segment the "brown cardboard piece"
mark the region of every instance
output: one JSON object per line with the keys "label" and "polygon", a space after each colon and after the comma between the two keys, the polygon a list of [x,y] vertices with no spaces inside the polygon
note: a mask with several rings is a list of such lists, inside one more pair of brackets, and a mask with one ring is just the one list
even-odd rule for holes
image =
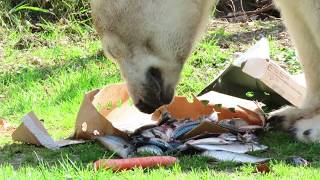
{"label": "brown cardboard piece", "polygon": [[54,141],[48,133],[46,129],[44,127],[42,123],[36,116],[33,112],[30,112],[22,118],[22,124],[13,132],[12,136],[13,140],[18,141],[25,142],[27,143],[45,147],[49,149],[56,150],[62,147],[73,144],[77,144],[84,143],[84,141],[67,140],[59,141]]}
{"label": "brown cardboard piece", "polygon": [[189,118],[192,120],[196,120],[205,115],[209,115],[214,112],[214,106],[210,104],[206,105],[204,104],[195,97],[193,97],[193,101],[189,103],[186,97],[180,96],[175,96],[171,104],[167,106],[167,109],[171,116],[178,120],[186,120],[184,119]]}
{"label": "brown cardboard piece", "polygon": [[260,107],[261,107],[265,104],[248,100],[247,100],[220,93],[213,91],[211,91],[197,98],[200,100],[208,100],[210,105],[211,103],[214,107],[215,111],[219,112],[218,116],[219,120],[237,118],[241,118],[247,121],[249,124],[254,125],[263,125],[265,120],[265,118],[262,111]]}
{"label": "brown cardboard piece", "polygon": [[[105,116],[106,115],[116,108],[117,103],[120,101],[124,102],[128,100],[128,96],[125,84],[116,84],[111,86],[108,86],[100,90],[94,90],[87,93],[85,95],[79,111],[76,120],[75,129],[75,133],[73,138],[78,139],[83,139],[87,140],[89,139],[93,139],[97,136],[101,136],[109,134],[120,135],[118,136],[126,137],[127,135],[114,127],[111,122],[106,119]],[[106,103],[111,103],[110,108]]]}
{"label": "brown cardboard piece", "polygon": [[[209,85],[198,95],[202,95],[211,91],[214,91],[230,95],[244,99],[254,99],[264,103],[267,106],[273,108],[278,108],[285,105],[291,104],[295,106],[300,106],[302,102],[305,92],[305,86],[301,79],[298,81],[295,77],[291,75],[270,59],[269,47],[267,39],[262,39],[255,45],[237,59],[227,68]],[[246,94],[249,90],[254,93],[254,97],[247,97]]]}
{"label": "brown cardboard piece", "polygon": [[[117,84],[109,85],[99,90],[92,91],[86,94],[77,116],[76,122],[76,126],[74,138],[77,139],[93,139],[98,136],[111,135],[116,135],[121,136],[126,138],[128,137],[127,133],[133,133],[136,129],[146,125],[153,124],[157,123],[151,119],[151,115],[140,112],[130,101],[126,86],[123,82],[122,84]],[[84,125],[86,126],[84,129]]]}

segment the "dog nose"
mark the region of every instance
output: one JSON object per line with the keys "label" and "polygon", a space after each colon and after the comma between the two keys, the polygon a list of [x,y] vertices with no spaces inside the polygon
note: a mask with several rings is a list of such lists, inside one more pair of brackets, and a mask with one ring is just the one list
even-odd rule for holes
{"label": "dog nose", "polygon": [[164,86],[163,78],[161,72],[158,68],[152,67],[150,68],[149,68],[146,74],[146,82],[144,85],[144,90],[143,94],[139,100],[138,103],[135,104],[138,109],[143,112],[147,113],[151,113],[155,111],[156,109],[165,104],[169,104],[171,101],[173,97],[174,92],[173,88],[169,88]]}
{"label": "dog nose", "polygon": [[140,101],[136,104],[135,105],[140,111],[146,113],[150,114],[154,112],[157,108],[157,107],[152,104],[147,103],[141,100],[138,100]]}
{"label": "dog nose", "polygon": [[[152,67],[150,68],[149,69],[147,73],[147,78],[149,82],[148,83],[154,84],[154,83],[156,84],[158,89],[160,89],[160,92],[162,87],[163,87],[163,81],[161,72],[158,68]],[[154,81],[152,82],[149,81]]]}
{"label": "dog nose", "polygon": [[170,103],[173,97],[174,89],[171,87],[170,86],[166,87],[164,86],[163,79],[161,71],[158,68],[152,67],[150,68],[149,68],[147,76],[149,76],[151,81],[154,81],[148,83],[152,88],[152,84],[156,84],[156,86],[155,90],[157,90],[158,91],[154,93],[157,94],[161,105]]}

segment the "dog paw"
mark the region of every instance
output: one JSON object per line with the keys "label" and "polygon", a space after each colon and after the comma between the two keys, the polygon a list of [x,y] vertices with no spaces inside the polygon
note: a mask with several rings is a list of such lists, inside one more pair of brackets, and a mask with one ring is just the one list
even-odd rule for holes
{"label": "dog paw", "polygon": [[290,106],[287,106],[272,112],[267,116],[269,116],[268,121],[272,127],[281,128],[287,130],[291,129],[296,121],[302,118],[305,113],[308,110],[305,110]]}
{"label": "dog paw", "polygon": [[288,130],[299,140],[303,142],[309,143],[312,142],[316,142],[320,143],[320,115],[319,108],[310,108],[302,109],[294,107],[288,106],[275,111],[274,111],[269,114],[269,116],[268,123],[269,121],[271,127],[279,128],[277,127],[279,127],[283,129]]}
{"label": "dog paw", "polygon": [[310,143],[314,142],[319,143],[320,141],[320,114],[319,114],[307,119],[303,119],[296,121],[293,127],[292,131],[297,139],[301,141],[306,143]]}

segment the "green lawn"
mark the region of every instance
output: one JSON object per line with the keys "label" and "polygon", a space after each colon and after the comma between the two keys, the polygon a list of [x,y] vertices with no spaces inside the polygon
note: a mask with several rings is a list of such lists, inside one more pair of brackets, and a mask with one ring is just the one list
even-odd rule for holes
{"label": "green lawn", "polygon": [[[20,118],[31,110],[35,111],[39,118],[44,119],[44,125],[55,139],[65,138],[73,132],[76,115],[85,92],[105,85],[122,81],[118,67],[102,55],[100,42],[91,26],[68,25],[61,23],[46,23],[45,30],[32,33],[30,29],[19,30],[15,28],[0,27],[0,51],[4,52],[0,57],[0,116],[8,120],[13,127],[17,127],[20,123]],[[307,178],[315,179],[319,177],[320,158],[319,154],[320,144],[307,145],[296,141],[287,134],[276,131],[266,133],[260,135],[262,142],[271,148],[266,152],[254,153],[255,155],[274,158],[270,163],[272,172],[268,174],[254,174],[255,165],[240,165],[233,163],[221,163],[194,156],[180,156],[180,162],[173,167],[166,169],[159,168],[147,170],[138,169],[131,171],[116,173],[109,171],[94,172],[91,163],[100,158],[108,158],[112,156],[112,152],[107,152],[97,143],[90,143],[68,147],[57,151],[53,151],[30,145],[25,145],[11,140],[12,130],[0,134],[0,178],[7,179],[107,179],[161,179],[165,177],[169,179],[211,179],[215,177],[221,179],[292,178],[296,179]],[[212,21],[208,32],[188,61],[184,68],[181,81],[178,86],[176,94],[189,97],[199,92],[226,66],[230,63],[234,53],[243,51],[251,45],[263,35],[267,36],[270,41],[272,57],[293,74],[300,72],[300,65],[295,59],[295,54],[280,22],[255,22],[236,24],[230,24],[219,21]],[[288,164],[285,160],[291,156],[301,156],[311,162],[309,167],[298,167]]]}

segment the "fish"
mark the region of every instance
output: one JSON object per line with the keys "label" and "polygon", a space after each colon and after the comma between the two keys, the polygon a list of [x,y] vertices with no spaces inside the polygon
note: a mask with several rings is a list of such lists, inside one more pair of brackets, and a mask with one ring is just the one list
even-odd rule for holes
{"label": "fish", "polygon": [[212,137],[210,138],[206,138],[195,140],[191,140],[186,142],[186,144],[193,145],[207,145],[205,144],[210,145],[223,145],[235,143],[231,141],[227,141],[221,138],[216,137]]}
{"label": "fish", "polygon": [[249,125],[248,122],[240,118],[235,118],[233,119],[227,119],[219,121],[219,124],[224,126],[228,126],[236,128],[238,128],[242,126],[246,126]]}
{"label": "fish", "polygon": [[148,153],[146,154],[159,155],[157,156],[163,155],[163,153],[162,149],[157,146],[153,145],[147,145],[143,146],[137,148],[137,153],[141,154]]}
{"label": "fish", "polygon": [[264,145],[252,143],[241,144],[237,142],[234,142],[236,143],[225,145],[214,145],[202,144],[198,145],[194,144],[187,144],[190,146],[196,149],[203,151],[208,150],[212,151],[216,151],[220,150],[221,151],[225,151],[237,153],[244,153],[256,151],[262,151],[267,149],[268,147]]}
{"label": "fish", "polygon": [[190,148],[184,143],[183,145],[181,142],[180,146],[177,142],[177,144],[173,145],[172,144],[173,148],[165,152],[167,154],[176,154],[176,153],[188,150]]}
{"label": "fish", "polygon": [[131,137],[136,136],[142,135],[140,134],[143,133],[143,132],[156,127],[158,126],[153,124],[152,125],[148,125],[144,126],[141,127],[136,130],[131,134],[130,135]]}
{"label": "fish", "polygon": [[153,132],[152,133],[152,129],[148,129],[143,131],[142,131],[140,135],[145,138],[154,138],[155,136]]}
{"label": "fish", "polygon": [[165,129],[164,129],[160,127],[156,128],[151,129],[152,132],[156,138],[159,138],[166,141],[169,141],[170,137],[171,136],[167,136]]}
{"label": "fish", "polygon": [[172,137],[170,138],[177,139],[181,137],[185,134],[189,132],[193,129],[197,127],[200,123],[200,121],[190,121],[192,122],[188,122],[181,125],[176,129],[172,132]]}
{"label": "fish", "polygon": [[158,125],[161,126],[165,124],[167,125],[172,124],[172,123],[178,121],[176,119],[172,118],[170,114],[168,112],[164,112],[163,114],[162,112],[162,116],[161,120]]}
{"label": "fish", "polygon": [[242,135],[240,134],[238,134],[238,137],[237,137],[239,141],[241,141],[243,143],[258,143],[259,140],[257,136],[249,132],[246,133]]}
{"label": "fish", "polygon": [[172,147],[172,146],[167,142],[161,139],[157,138],[136,138],[132,141],[134,141],[135,146],[154,145],[160,148],[164,151],[166,151],[173,148]]}
{"label": "fish", "polygon": [[182,141],[177,140],[173,140],[168,142],[171,146],[171,147],[175,149],[176,148],[181,145],[185,143],[180,142]]}
{"label": "fish", "polygon": [[160,148],[165,151],[169,149],[172,149],[172,146],[170,144],[163,140],[158,138],[150,138],[147,142],[147,144],[158,146]]}
{"label": "fish", "polygon": [[[232,133],[242,133],[246,131],[242,129],[240,129],[241,125],[244,121],[241,119],[237,118],[235,119],[230,119],[222,120],[216,123],[216,125],[226,129],[230,131]],[[248,126],[246,125],[242,124],[244,125],[242,126]]]}
{"label": "fish", "polygon": [[166,136],[168,137],[168,141],[170,141],[174,130],[171,128],[167,128],[165,131]]}
{"label": "fish", "polygon": [[114,152],[119,156],[123,158],[127,158],[129,155],[129,154],[133,152],[133,146],[128,142],[124,139],[118,136],[108,135],[106,136],[101,136],[96,138],[101,144],[109,150]]}
{"label": "fish", "polygon": [[231,133],[222,133],[222,134],[218,136],[218,137],[223,139],[227,141],[237,141],[238,140],[236,135],[235,135]]}
{"label": "fish", "polygon": [[306,166],[310,164],[309,162],[301,157],[293,156],[295,157],[290,157],[289,159],[290,163],[292,163],[293,165],[302,166],[300,165],[305,166]]}
{"label": "fish", "polygon": [[237,153],[225,151],[205,151],[201,153],[201,156],[205,157],[219,161],[231,161],[239,163],[261,163],[270,160],[270,158],[263,158],[252,156],[247,154]]}

